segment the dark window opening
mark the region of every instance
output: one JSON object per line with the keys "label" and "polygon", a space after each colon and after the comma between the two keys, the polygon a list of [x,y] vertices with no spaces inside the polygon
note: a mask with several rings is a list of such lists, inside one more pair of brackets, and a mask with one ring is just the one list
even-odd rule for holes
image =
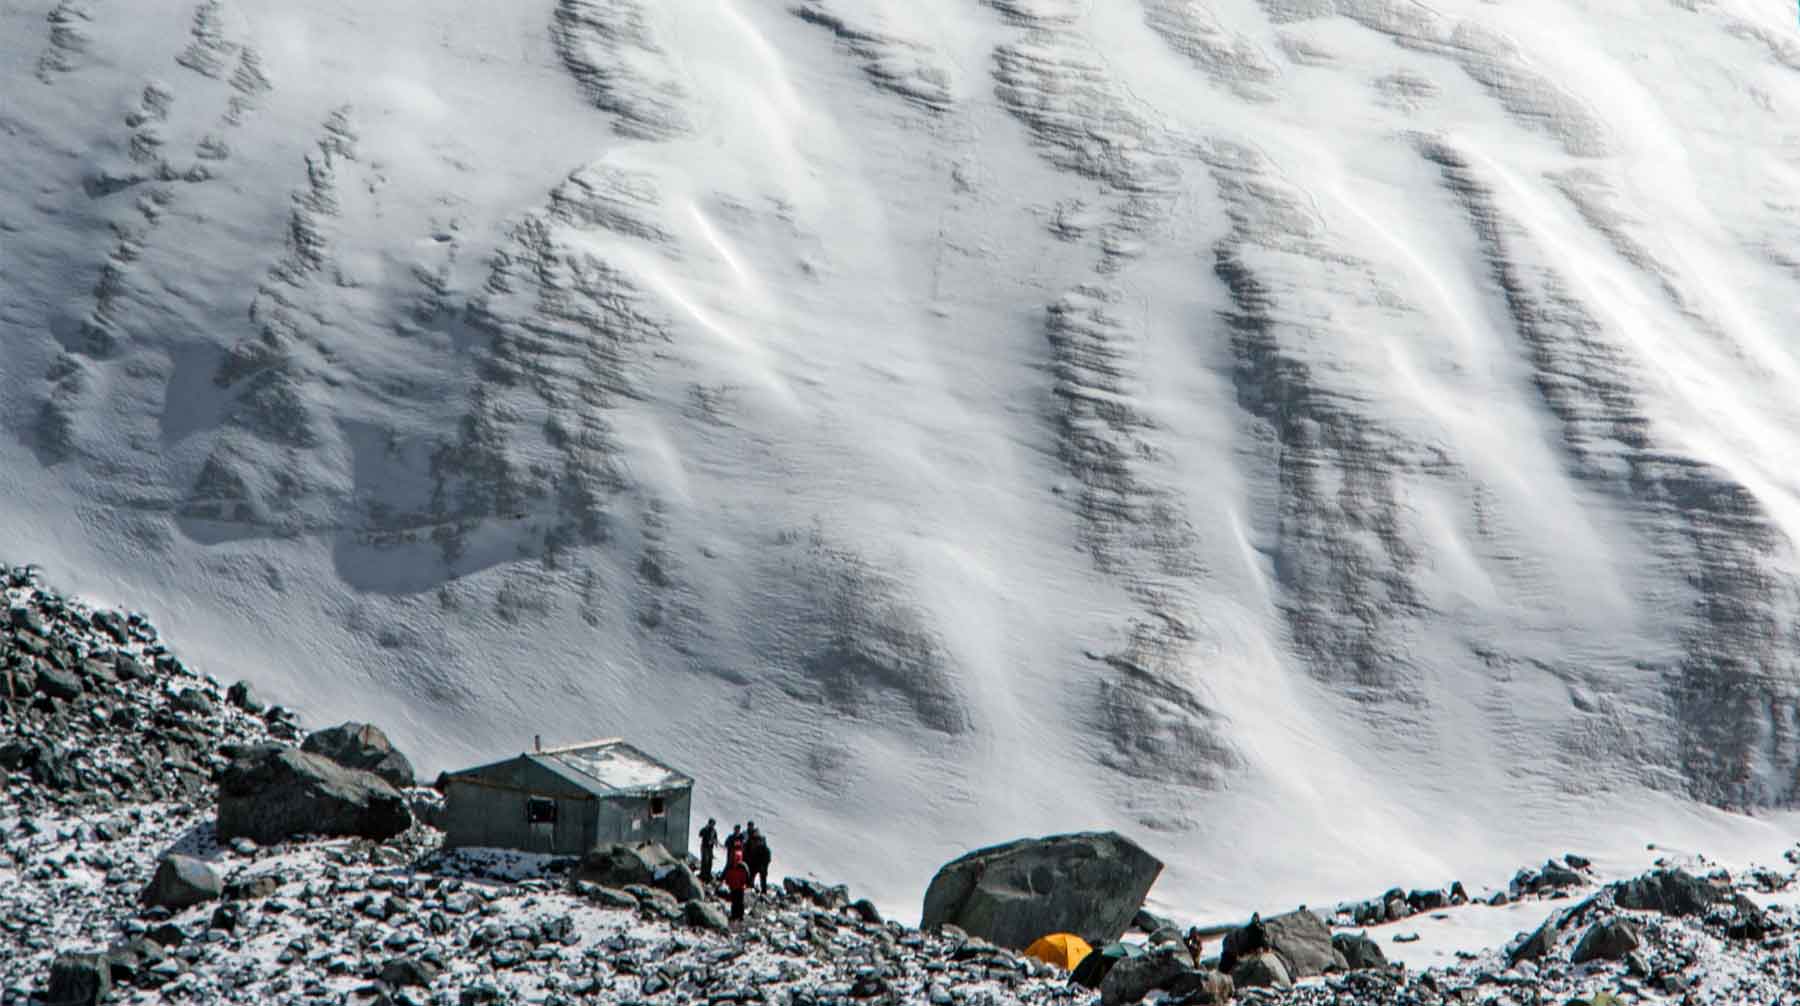
{"label": "dark window opening", "polygon": [[557,802],[551,799],[531,798],[527,800],[526,811],[528,824],[554,824],[557,819]]}
{"label": "dark window opening", "polygon": [[665,798],[658,796],[654,796],[650,798],[649,804],[650,816],[653,818],[659,818],[665,816],[666,812],[666,805]]}

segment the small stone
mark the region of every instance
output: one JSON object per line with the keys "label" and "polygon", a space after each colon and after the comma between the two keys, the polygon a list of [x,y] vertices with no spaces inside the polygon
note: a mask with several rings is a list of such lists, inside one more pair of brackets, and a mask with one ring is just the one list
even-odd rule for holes
{"label": "small stone", "polygon": [[380,980],[392,987],[429,987],[441,972],[441,968],[427,961],[417,958],[408,957],[391,959],[384,964],[380,973]]}
{"label": "small stone", "polygon": [[221,879],[206,863],[188,856],[169,854],[161,860],[151,880],[142,893],[141,899],[146,906],[167,908],[176,911],[222,897],[223,891]]}

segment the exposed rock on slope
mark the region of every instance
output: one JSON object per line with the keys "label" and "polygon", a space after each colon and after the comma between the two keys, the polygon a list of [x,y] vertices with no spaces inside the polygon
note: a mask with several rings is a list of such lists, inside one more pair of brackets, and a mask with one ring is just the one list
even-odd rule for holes
{"label": "exposed rock on slope", "polygon": [[974,851],[948,863],[938,871],[925,895],[921,926],[928,930],[947,923],[1006,947],[1021,949],[1050,932],[1073,932],[1094,945],[1115,941],[1129,925],[1162,869],[1161,862],[1125,837],[1109,832],[1072,834],[1022,840]]}
{"label": "exposed rock on slope", "polygon": [[368,723],[350,722],[310,733],[301,746],[302,751],[323,756],[343,767],[374,773],[398,789],[413,786],[416,781],[411,761],[395,747],[380,728]]}
{"label": "exposed rock on slope", "polygon": [[260,843],[275,843],[298,835],[357,836],[379,840],[404,833],[413,823],[408,803],[399,792],[374,773],[345,768],[322,756],[279,745],[260,745],[238,754],[220,774],[217,826],[220,838],[246,837]]}

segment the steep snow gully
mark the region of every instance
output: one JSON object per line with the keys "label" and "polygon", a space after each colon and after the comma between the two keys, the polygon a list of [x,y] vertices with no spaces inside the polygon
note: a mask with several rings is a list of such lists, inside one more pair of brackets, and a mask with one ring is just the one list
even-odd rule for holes
{"label": "steep snow gully", "polygon": [[910,912],[936,864],[972,845],[1031,832],[1119,826],[1171,863],[1154,898],[1190,916],[1361,893],[1382,883],[1501,882],[1512,866],[1573,845],[1623,862],[1649,842],[1721,850],[1775,843],[1800,795],[1800,341],[1800,28],[1776,0],[1482,3],[1475,0],[537,0],[531,3],[317,0],[9,0],[0,10],[0,553],[93,600],[143,604],[194,663],[333,720],[376,710],[428,773],[553,739],[624,733],[700,778],[701,810],[767,821],[781,851]]}

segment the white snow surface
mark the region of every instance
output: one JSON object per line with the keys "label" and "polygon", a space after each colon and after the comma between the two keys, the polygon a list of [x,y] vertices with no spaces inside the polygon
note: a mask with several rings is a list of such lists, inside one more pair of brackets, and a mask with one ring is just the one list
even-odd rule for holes
{"label": "white snow surface", "polygon": [[62,589],[147,611],[186,660],[326,722],[373,719],[429,774],[584,737],[618,734],[697,777],[697,815],[758,820],[782,861],[846,882],[908,919],[937,865],[973,846],[1039,832],[1119,827],[1168,863],[1152,904],[1191,919],[1465,879],[1472,889],[1567,849],[1623,866],[1651,842],[1748,857],[1787,844],[1800,767],[1796,284],[1800,284],[1800,34],[1777,0],[1433,0],[665,0],[387,0],[5,0],[0,31],[0,557],[42,564]]}

